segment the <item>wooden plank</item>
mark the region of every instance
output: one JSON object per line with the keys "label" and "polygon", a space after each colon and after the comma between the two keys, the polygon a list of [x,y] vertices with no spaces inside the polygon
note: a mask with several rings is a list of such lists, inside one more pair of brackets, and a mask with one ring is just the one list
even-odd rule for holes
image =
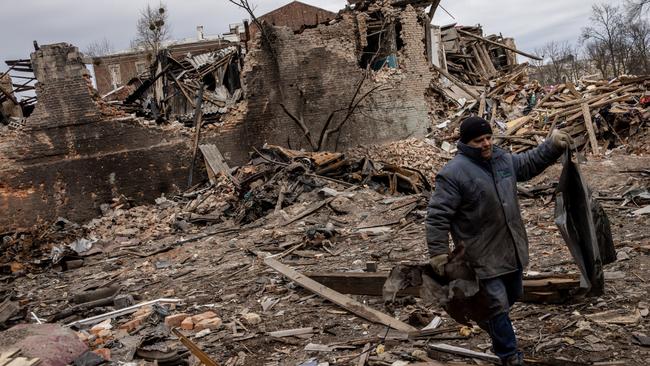
{"label": "wooden plank", "polygon": [[476,47],[479,54],[482,59],[484,64],[489,72],[490,76],[495,76],[498,72],[495,67],[492,61],[486,48],[484,44],[480,44],[476,46]]}
{"label": "wooden plank", "polygon": [[357,366],[365,366],[368,359],[370,355],[371,344],[369,343],[365,343],[364,347],[357,363]]}
{"label": "wooden plank", "polygon": [[582,103],[582,112],[584,117],[584,121],[589,137],[591,147],[594,155],[599,155],[599,148],[597,139],[595,133],[589,107],[587,103]]}
{"label": "wooden plank", "polygon": [[580,99],[581,97],[582,99],[582,94],[581,94],[576,90],[575,86],[572,82],[568,82],[567,84],[566,82],[566,87],[573,96]]}
{"label": "wooden plank", "polygon": [[[376,296],[382,296],[383,286],[389,274],[388,272],[314,272],[310,273],[304,273],[307,277],[335,291],[345,294]],[[544,302],[555,303],[560,302],[564,297],[565,293],[572,289],[579,287],[579,279],[575,278],[540,278],[530,279],[524,278],[523,282],[524,292],[523,301],[530,302]],[[420,291],[420,287],[409,287],[398,292],[398,296],[419,296]]]}
{"label": "wooden plank", "polygon": [[559,86],[555,88],[544,96],[543,98],[536,103],[536,107],[540,107],[544,105],[551,97],[560,92],[565,88],[565,84],[560,84]]}
{"label": "wooden plank", "polygon": [[12,359],[7,363],[3,366],[31,366],[36,365],[42,361],[38,358],[33,358],[29,359],[24,357],[17,357]]}
{"label": "wooden plank", "polygon": [[18,313],[20,309],[17,303],[12,301],[8,298],[0,304],[0,324],[4,323],[5,322],[13,316]]}
{"label": "wooden plank", "polygon": [[533,119],[529,116],[523,116],[514,120],[507,122],[507,126],[508,126],[505,132],[506,137],[515,133],[520,129],[527,123]]}
{"label": "wooden plank", "polygon": [[294,336],[299,335],[312,334],[314,331],[313,327],[307,327],[305,328],[299,328],[291,329],[276,331],[268,332],[267,335],[278,338],[283,337]]}
{"label": "wooden plank", "polygon": [[492,362],[501,363],[500,359],[495,355],[474,351],[460,347],[458,347],[441,343],[435,344],[429,344],[428,348],[435,351],[447,353],[473,358],[479,359]]}
{"label": "wooden plank", "polygon": [[324,206],[330,203],[335,197],[331,197],[327,199],[315,202],[309,207],[302,211],[298,214],[278,226],[285,226],[311,214],[315,212]]}
{"label": "wooden plank", "polygon": [[347,310],[363,318],[373,322],[386,325],[398,330],[408,332],[415,331],[417,329],[401,321],[381,312],[371,308],[351,298],[329,288],[287,266],[272,258],[268,257],[264,259],[264,263],[303,287],[329,300]]}
{"label": "wooden plank", "polygon": [[[595,108],[599,107],[615,102],[625,100],[631,98],[631,95],[627,94],[619,96],[609,99],[605,99],[592,102],[589,102],[589,108]],[[555,117],[563,117],[568,115],[572,115],[576,113],[581,113],[581,107],[576,107],[574,108],[566,109],[555,112],[548,115],[548,118],[551,119]],[[610,95],[608,94],[606,97]]]}
{"label": "wooden plank", "polygon": [[514,52],[527,57],[533,59],[540,61],[544,59],[541,58],[524,52],[497,42],[492,41],[480,36],[471,33],[460,29],[457,29],[457,31],[465,35],[467,35],[474,38],[503,48]]}
{"label": "wooden plank", "polygon": [[172,333],[177,336],[183,345],[188,348],[193,355],[201,361],[201,363],[207,366],[218,366],[218,364],[195,344],[181,333],[176,328],[172,328]]}
{"label": "wooden plank", "polygon": [[0,354],[0,366],[2,366],[11,361],[12,357],[16,355],[20,352],[20,349],[12,349],[14,350],[1,351]]}
{"label": "wooden plank", "polygon": [[479,111],[478,116],[482,118],[484,118],[485,111],[486,107],[486,96],[484,91],[481,95],[479,106]]}
{"label": "wooden plank", "polygon": [[207,166],[211,169],[214,174],[218,174],[220,173],[227,177],[231,182],[236,183],[234,177],[230,173],[230,169],[217,146],[213,144],[203,144],[199,146],[199,147],[204,157]]}
{"label": "wooden plank", "polygon": [[435,65],[431,64],[430,66],[431,66],[448,79],[453,83],[456,85],[470,96],[475,100],[479,100],[479,96],[475,93],[468,89],[465,84],[457,80],[443,69]]}

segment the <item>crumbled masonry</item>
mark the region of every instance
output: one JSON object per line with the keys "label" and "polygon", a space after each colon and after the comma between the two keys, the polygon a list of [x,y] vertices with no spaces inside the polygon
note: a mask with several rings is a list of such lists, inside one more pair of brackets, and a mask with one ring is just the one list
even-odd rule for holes
{"label": "crumbled masonry", "polygon": [[[11,70],[0,79],[0,359],[13,365],[184,364],[227,365],[464,365],[493,362],[489,337],[474,322],[482,317],[481,292],[458,247],[444,277],[432,274],[426,249],[424,219],[437,172],[454,156],[461,120],[477,114],[490,122],[497,145],[518,154],[542,144],[554,128],[568,132],[574,140],[567,157],[516,190],[530,244],[530,266],[524,274],[524,293],[510,313],[526,362],[538,365],[650,365],[650,299],[650,75],[622,75],[607,81],[593,74],[557,85],[540,85],[527,62],[518,63],[525,54],[508,36],[483,34],[481,26],[430,25],[430,0],[349,0],[346,9],[334,14],[296,1],[270,14],[250,38],[180,53],[168,49],[151,56],[148,70],[124,85],[102,94],[94,89],[83,53],[69,43],[39,45],[29,58],[5,61]],[[33,88],[37,95],[20,100],[20,94]]]}

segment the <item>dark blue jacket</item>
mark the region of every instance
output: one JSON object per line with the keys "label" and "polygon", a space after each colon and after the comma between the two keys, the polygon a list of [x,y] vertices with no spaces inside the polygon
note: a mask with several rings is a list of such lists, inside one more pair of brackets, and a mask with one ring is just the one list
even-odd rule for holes
{"label": "dark blue jacket", "polygon": [[436,175],[436,186],[428,207],[426,222],[426,237],[430,256],[447,253],[449,249],[448,237],[450,232],[454,243],[464,245],[466,258],[481,279],[492,278],[515,271],[519,268],[526,268],[528,264],[528,241],[517,198],[517,181],[525,181],[531,179],[557,160],[562,153],[562,149],[555,148],[549,140],[536,148],[520,154],[511,154],[501,148],[494,146],[491,160],[484,160],[480,154],[480,150],[458,142],[459,153]]}

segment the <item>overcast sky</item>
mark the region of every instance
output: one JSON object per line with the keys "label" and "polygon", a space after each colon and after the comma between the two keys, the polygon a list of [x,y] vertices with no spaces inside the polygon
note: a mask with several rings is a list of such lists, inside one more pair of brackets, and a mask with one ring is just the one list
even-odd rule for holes
{"label": "overcast sky", "polygon": [[[37,40],[39,44],[66,42],[76,45],[83,51],[89,43],[106,37],[117,50],[126,49],[134,36],[139,10],[149,4],[156,7],[157,1],[135,0],[0,0],[0,33],[2,37],[0,44],[0,60],[27,58],[33,50],[32,41]],[[603,2],[603,0],[442,0],[440,4],[454,16],[454,20],[440,8],[437,12],[433,23],[441,25],[455,22],[464,25],[482,24],[486,33],[501,33],[505,36],[514,37],[518,48],[531,52],[551,40],[576,42],[581,28],[588,24],[592,4]],[[241,22],[246,17],[245,13],[225,0],[167,0],[172,36],[177,39],[195,36],[197,25],[203,25],[205,34],[220,34],[228,31],[228,24]],[[256,14],[260,15],[290,2],[290,0],[250,0],[251,4],[257,4]],[[335,12],[344,7],[346,0],[303,0],[303,2],[324,8]],[[625,0],[608,0],[610,4],[623,4]],[[4,62],[0,66],[0,70],[6,69]]]}

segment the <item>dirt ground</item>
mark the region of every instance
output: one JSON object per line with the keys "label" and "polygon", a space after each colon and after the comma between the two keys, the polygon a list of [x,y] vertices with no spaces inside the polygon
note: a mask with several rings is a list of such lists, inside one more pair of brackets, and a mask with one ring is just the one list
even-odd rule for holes
{"label": "dirt ground", "polygon": [[[98,239],[93,246],[99,253],[85,257],[81,268],[63,270],[58,266],[43,270],[26,270],[3,276],[2,290],[12,292],[26,311],[46,320],[71,307],[70,296],[85,290],[118,284],[122,295],[132,295],[136,302],[166,297],[182,299],[181,305],[173,306],[171,312],[196,314],[211,310],[221,318],[225,326],[197,339],[195,331],[182,331],[220,365],[314,365],[326,362],[333,365],[356,365],[365,345],[369,344],[369,365],[400,365],[428,357],[442,362],[489,363],[429,350],[427,344],[441,342],[489,353],[489,337],[476,327],[469,333],[436,306],[427,306],[418,299],[397,308],[395,316],[420,328],[435,315],[441,316],[446,333],[419,340],[377,338],[396,333],[355,315],[298,286],[264,264],[260,256],[283,253],[282,262],[301,272],[364,271],[367,262],[377,262],[378,271],[388,271],[399,262],[425,262],[424,221],[426,198],[418,195],[410,206],[364,187],[351,187],[322,180],[322,185],[347,193],[309,216],[287,225],[282,224],[313,202],[325,199],[316,190],[301,195],[297,203],[239,228],[230,221],[210,226],[178,225],[178,214],[196,201],[162,199],[155,205],[126,209],[115,207],[83,227],[81,237]],[[636,338],[650,335],[648,322],[650,265],[650,215],[633,216],[634,203],[621,206],[623,193],[631,188],[650,187],[650,176],[638,171],[650,168],[650,157],[613,154],[605,159],[591,159],[580,167],[594,194],[601,199],[611,223],[618,260],[605,267],[605,293],[600,297],[574,300],[560,305],[517,303],[511,313],[521,347],[528,358],[550,360],[559,366],[565,359],[579,364],[620,365],[650,365],[650,349],[634,343]],[[530,242],[531,263],[528,274],[578,274],[578,270],[553,221],[554,200],[551,193],[520,200]],[[141,341],[158,350],[186,350],[153,315],[130,333],[115,329],[133,318],[126,316],[115,319],[112,335],[100,340],[88,339],[91,348],[109,348],[113,361],[131,361],[129,354]],[[556,182],[562,168],[558,163],[523,187],[528,188]],[[302,337],[270,337],[267,332],[313,326],[313,333]],[[96,307],[56,321],[61,324],[113,310],[108,307]],[[368,306],[386,312],[380,297],[350,295]],[[310,239],[310,230],[327,227],[335,233],[330,239]],[[303,350],[310,343],[330,346],[321,352]],[[203,201],[204,205],[219,205],[218,196]],[[261,323],[247,320],[251,312],[260,315]],[[430,176],[439,164],[431,164]],[[354,229],[372,226],[375,230]]]}

